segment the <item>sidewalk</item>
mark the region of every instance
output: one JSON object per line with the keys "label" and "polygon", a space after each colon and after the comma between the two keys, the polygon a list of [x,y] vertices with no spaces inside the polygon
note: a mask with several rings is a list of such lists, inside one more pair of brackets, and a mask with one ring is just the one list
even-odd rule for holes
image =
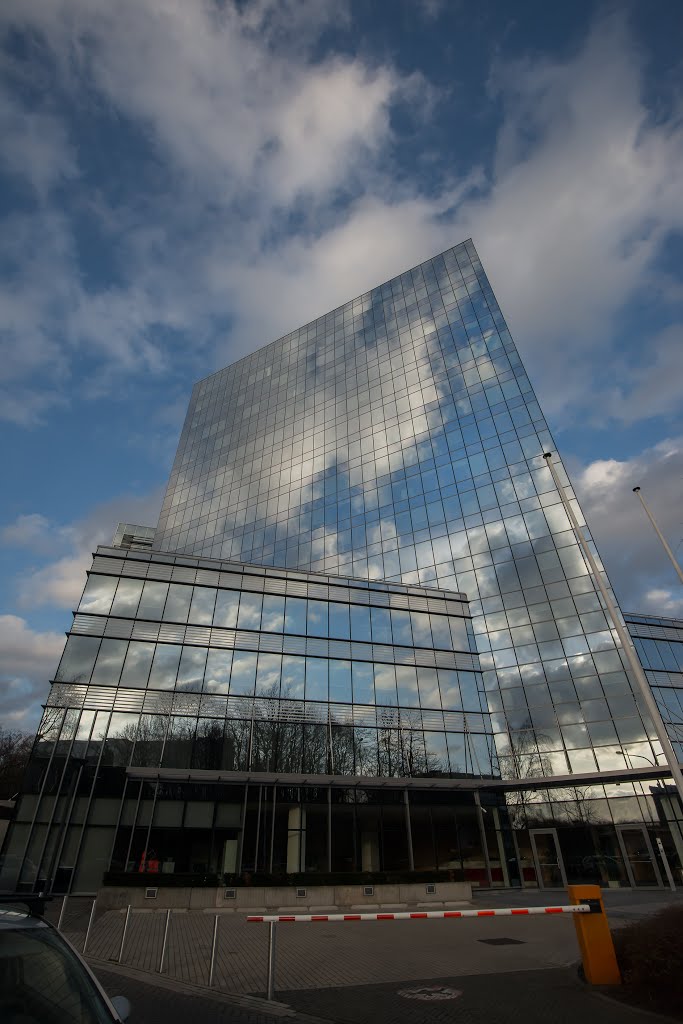
{"label": "sidewalk", "polygon": [[[580,959],[573,920],[568,916],[550,918],[529,917],[418,921],[285,924],[277,925],[276,989],[280,992],[332,989],[431,981],[447,978],[552,970],[571,966]],[[220,914],[214,980],[216,990],[238,995],[265,991],[268,928],[265,924],[247,924],[242,915]],[[162,975],[190,984],[207,985],[214,920],[213,913],[173,911]],[[139,911],[131,912],[122,961],[157,978],[166,917],[165,911]],[[681,899],[681,894],[627,892],[606,894],[608,918],[616,926]],[[126,913],[111,910],[97,912],[88,945],[88,955],[104,963],[117,962]],[[475,894],[475,907],[515,906],[560,903],[567,897],[562,893],[508,892]],[[91,902],[73,903],[64,914],[63,931],[78,949],[82,949]]]}

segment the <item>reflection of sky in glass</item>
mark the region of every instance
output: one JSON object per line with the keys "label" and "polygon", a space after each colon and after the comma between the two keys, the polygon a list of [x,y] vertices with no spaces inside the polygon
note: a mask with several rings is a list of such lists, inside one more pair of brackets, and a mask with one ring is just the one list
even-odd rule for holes
{"label": "reflection of sky in glass", "polygon": [[[386,283],[200,382],[194,390],[155,538],[157,549],[459,590],[468,595],[500,752],[512,741],[525,749],[543,747],[548,763],[566,772],[568,763],[598,767],[591,728],[606,712],[618,723],[617,733],[648,742],[615,641],[602,617],[600,602],[541,453],[555,446],[472,242],[467,242]],[[562,730],[580,722],[588,726],[584,748],[570,748]],[[549,688],[542,704],[533,688],[545,682]],[[515,688],[518,694],[503,701],[504,690]],[[428,621],[418,627],[426,642]],[[556,746],[545,751],[547,734]]]}
{"label": "reflection of sky in glass", "polygon": [[208,692],[228,694],[232,660],[232,652],[228,650],[210,650],[208,654],[205,675],[204,689]]}

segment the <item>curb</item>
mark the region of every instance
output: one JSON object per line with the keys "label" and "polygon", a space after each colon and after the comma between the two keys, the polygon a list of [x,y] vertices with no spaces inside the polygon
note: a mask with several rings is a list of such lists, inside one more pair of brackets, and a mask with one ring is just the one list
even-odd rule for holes
{"label": "curb", "polygon": [[152,987],[162,988],[184,994],[196,996],[200,995],[206,999],[279,1018],[288,1018],[307,1024],[334,1024],[329,1018],[323,1018],[302,1013],[285,1003],[276,1000],[272,1001],[256,996],[227,993],[220,990],[177,980],[166,976],[151,973],[93,957],[87,956],[86,961],[96,974],[98,969],[104,972],[121,975]]}

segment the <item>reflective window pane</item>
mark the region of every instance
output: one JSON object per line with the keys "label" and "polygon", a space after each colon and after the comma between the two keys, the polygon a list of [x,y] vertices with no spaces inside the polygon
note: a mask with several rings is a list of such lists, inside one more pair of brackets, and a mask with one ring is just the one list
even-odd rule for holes
{"label": "reflective window pane", "polygon": [[317,701],[328,701],[328,664],[326,660],[317,658],[308,658],[306,661],[306,687],[305,692],[306,700]]}
{"label": "reflective window pane", "polygon": [[357,641],[364,641],[368,642],[371,640],[370,619],[370,613],[369,608],[365,606],[351,605],[350,609],[351,629],[351,639]]}
{"label": "reflective window pane", "polygon": [[154,656],[148,685],[150,688],[157,689],[171,690],[175,687],[176,677],[182,649],[181,645],[158,644]]}
{"label": "reflective window pane", "polygon": [[302,657],[286,655],[282,659],[282,676],[281,697],[288,699],[295,700],[304,698],[305,688],[306,659]]}
{"label": "reflective window pane", "polygon": [[106,639],[102,641],[91,679],[92,685],[117,686],[127,649],[129,643],[124,640]]}
{"label": "reflective window pane", "polygon": [[288,633],[305,635],[306,631],[306,601],[302,599],[287,597],[285,608],[285,631]]}
{"label": "reflective window pane", "polygon": [[176,689],[194,692],[201,692],[207,656],[207,648],[185,646],[182,651],[176,683]]}
{"label": "reflective window pane", "polygon": [[79,606],[79,611],[83,613],[108,615],[110,611],[118,581],[116,577],[104,576],[91,573],[88,578]]}
{"label": "reflective window pane", "polygon": [[188,622],[187,621],[191,600],[193,587],[189,586],[172,583],[169,587],[163,614],[164,621],[170,621],[182,623]]}
{"label": "reflective window pane", "polygon": [[392,639],[391,618],[389,609],[373,607],[371,609],[371,633],[373,643],[386,644],[392,644]]}
{"label": "reflective window pane", "polygon": [[280,655],[260,653],[258,657],[256,681],[256,694],[267,697],[276,698],[280,696],[281,667],[282,659]]}
{"label": "reflective window pane", "polygon": [[232,669],[230,681],[230,695],[250,695],[254,694],[257,657],[256,653],[235,651],[233,655]]}
{"label": "reflective window pane", "polygon": [[191,624],[206,625],[211,625],[216,601],[216,591],[207,587],[194,587],[188,620]]}
{"label": "reflective window pane", "polygon": [[163,610],[168,592],[169,586],[165,583],[150,581],[146,581],[144,584],[137,613],[137,617],[144,619],[160,620],[162,616]]}
{"label": "reflective window pane", "polygon": [[307,632],[309,636],[328,637],[328,602],[309,599],[307,603]]}
{"label": "reflective window pane", "polygon": [[64,651],[55,679],[63,682],[88,683],[100,645],[100,638],[77,636],[72,635],[68,638]]}
{"label": "reflective window pane", "polygon": [[115,616],[126,617],[134,617],[137,612],[143,588],[143,580],[138,580],[121,578],[118,583],[111,610],[111,614]]}
{"label": "reflective window pane", "polygon": [[263,631],[274,632],[284,632],[284,621],[285,599],[283,596],[265,594],[263,598],[262,621],[261,627]]}
{"label": "reflective window pane", "polygon": [[331,638],[342,639],[350,639],[350,620],[349,605],[335,602],[330,602],[329,607],[329,634]]}
{"label": "reflective window pane", "polygon": [[224,628],[235,628],[237,622],[237,618],[239,603],[239,592],[227,590],[218,590],[213,621],[213,626]]}
{"label": "reflective window pane", "polygon": [[229,690],[233,651],[221,649],[209,649],[207,659],[204,682],[204,692],[228,694]]}
{"label": "reflective window pane", "polygon": [[132,688],[146,688],[155,649],[154,643],[135,641],[130,641],[120,680],[120,686]]}
{"label": "reflective window pane", "polygon": [[240,599],[239,612],[237,622],[237,627],[242,629],[259,630],[261,623],[261,616],[263,596],[257,593],[246,593],[242,592]]}

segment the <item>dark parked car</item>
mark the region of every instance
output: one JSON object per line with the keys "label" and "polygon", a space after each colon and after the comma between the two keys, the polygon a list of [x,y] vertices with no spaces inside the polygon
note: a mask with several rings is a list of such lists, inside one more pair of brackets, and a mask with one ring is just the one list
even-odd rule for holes
{"label": "dark parked car", "polygon": [[36,913],[34,907],[3,897],[0,903],[0,1021],[4,1024],[118,1024],[126,1019],[130,1011],[128,1000],[120,995],[110,1000],[89,968],[69,942],[49,923]]}

